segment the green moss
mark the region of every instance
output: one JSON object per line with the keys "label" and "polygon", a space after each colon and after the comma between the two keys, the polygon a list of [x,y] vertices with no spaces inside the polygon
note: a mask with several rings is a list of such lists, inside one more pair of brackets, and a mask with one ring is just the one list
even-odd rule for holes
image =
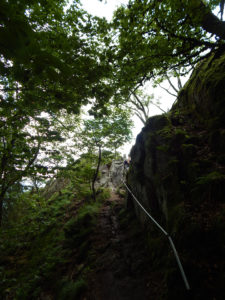
{"label": "green moss", "polygon": [[59,291],[56,299],[59,300],[69,300],[80,299],[82,295],[87,289],[87,283],[82,279],[81,279],[74,282],[72,281],[68,281],[64,280],[61,284],[61,290]]}
{"label": "green moss", "polygon": [[195,179],[198,175],[200,170],[200,166],[199,163],[194,161],[190,160],[191,161],[186,164],[186,173],[189,180],[190,181],[194,181]]}
{"label": "green moss", "polygon": [[126,191],[123,187],[122,185],[121,187],[117,188],[116,192],[121,198],[125,198],[126,194]]}
{"label": "green moss", "polygon": [[217,171],[213,171],[215,172],[208,173],[207,175],[199,177],[196,182],[199,185],[207,185],[213,183],[219,183],[225,180],[225,175]]}
{"label": "green moss", "polygon": [[168,165],[170,166],[177,165],[179,162],[179,160],[174,157],[173,157],[169,160]]}
{"label": "green moss", "polygon": [[217,171],[216,171],[208,173],[204,176],[202,176],[198,177],[192,190],[191,190],[193,201],[200,202],[208,201],[212,202],[215,201],[219,201],[224,202],[225,186],[225,175]]}
{"label": "green moss", "polygon": [[191,158],[195,155],[196,149],[195,145],[191,144],[182,144],[181,147],[183,154],[185,157],[186,158]]}
{"label": "green moss", "polygon": [[[163,179],[164,183],[166,183],[169,179],[169,186],[171,183],[170,184],[171,180],[171,174],[177,174],[179,167],[180,162],[177,158],[173,156],[173,157],[170,158],[168,162],[168,168],[169,172],[167,172],[167,177],[166,175]],[[161,176],[159,176],[159,181],[158,181],[160,185],[160,180],[162,180],[162,178],[160,179]],[[168,184],[167,187],[169,187]]]}
{"label": "green moss", "polygon": [[110,198],[111,193],[110,189],[106,188],[100,188],[99,190],[98,188],[97,195],[97,201],[102,202],[105,200]]}
{"label": "green moss", "polygon": [[185,129],[183,128],[176,128],[175,131],[175,135],[182,136],[184,136],[185,137],[187,133]]}
{"label": "green moss", "polygon": [[78,195],[79,199],[81,199],[87,201],[91,201],[92,199],[92,192],[89,187],[83,186],[81,190],[80,188]]}
{"label": "green moss", "polygon": [[224,71],[224,55],[212,54],[208,59],[199,64],[193,73],[185,88],[184,92],[179,96],[179,104],[183,106],[186,110],[190,110],[193,118],[199,123],[203,124],[207,128],[221,128],[222,123],[224,127],[224,112],[225,112],[223,100],[224,98],[224,82],[225,78]]}
{"label": "green moss", "polygon": [[183,144],[186,141],[187,137],[186,139],[187,134],[186,131],[181,128],[176,128],[176,129],[173,136],[172,144],[173,148],[174,146]]}
{"label": "green moss", "polygon": [[97,214],[99,210],[100,206],[100,204],[96,202],[94,203],[85,205],[79,209],[77,214],[76,217],[70,219],[64,226],[65,239],[64,243],[64,247],[72,249],[77,248],[77,250],[79,254],[80,257],[81,253],[86,254],[88,247],[87,242],[88,238],[93,231],[97,220]]}
{"label": "green moss", "polygon": [[157,149],[157,150],[165,152],[168,152],[169,148],[169,145],[163,144],[165,145],[161,145],[156,147]]}
{"label": "green moss", "polygon": [[78,219],[81,218],[86,217],[84,216],[88,214],[95,218],[97,214],[98,213],[101,206],[101,204],[97,202],[91,202],[93,203],[83,205],[78,211],[77,217]]}
{"label": "green moss", "polygon": [[170,139],[173,135],[173,131],[171,127],[172,126],[165,126],[164,128],[157,131],[157,134],[165,138],[169,138]]}

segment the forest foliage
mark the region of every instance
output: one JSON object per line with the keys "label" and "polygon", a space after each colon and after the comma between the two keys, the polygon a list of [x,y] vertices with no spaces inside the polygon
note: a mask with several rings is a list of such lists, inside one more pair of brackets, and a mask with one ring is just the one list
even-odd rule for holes
{"label": "forest foliage", "polygon": [[[85,157],[69,169],[61,171],[57,178],[48,183],[47,187],[35,192],[17,191],[16,196],[13,201],[13,205],[8,213],[8,222],[2,229],[0,237],[0,250],[1,254],[0,263],[0,292],[2,299],[34,299],[46,294],[54,295],[55,299],[70,299],[70,297],[76,297],[86,286],[83,276],[88,270],[88,266],[80,266],[83,256],[88,256],[90,251],[88,239],[89,235],[93,232],[97,214],[103,200],[109,198],[109,192],[105,190],[98,193],[95,204],[92,201],[92,194],[87,179],[89,174],[94,171],[91,168],[87,169],[87,162]],[[76,281],[72,280],[73,273],[77,268]],[[86,167],[85,171],[83,167],[84,163]]]}

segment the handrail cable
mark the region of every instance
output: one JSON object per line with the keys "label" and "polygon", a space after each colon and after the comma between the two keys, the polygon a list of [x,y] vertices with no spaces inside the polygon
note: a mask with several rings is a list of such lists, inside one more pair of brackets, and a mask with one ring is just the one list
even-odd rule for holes
{"label": "handrail cable", "polygon": [[171,237],[162,227],[148,212],[138,200],[130,189],[124,181],[123,182],[125,186],[132,196],[137,203],[147,215],[151,220],[164,234],[168,239],[175,256],[180,272],[186,288],[188,290],[190,290],[190,286],[189,284],[185,273],[181,262],[179,256],[172,239]]}

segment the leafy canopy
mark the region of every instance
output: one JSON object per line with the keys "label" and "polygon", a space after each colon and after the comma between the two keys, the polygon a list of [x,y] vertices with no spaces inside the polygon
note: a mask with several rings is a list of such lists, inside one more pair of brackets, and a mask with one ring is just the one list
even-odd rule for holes
{"label": "leafy canopy", "polygon": [[63,108],[70,112],[79,113],[80,106],[88,103],[90,98],[96,99],[96,103],[107,102],[112,93],[111,88],[106,84],[105,79],[110,73],[110,68],[106,62],[102,41],[102,37],[108,26],[106,20],[89,16],[80,6],[78,1],[67,9],[65,7],[67,1],[52,0],[44,1],[29,1],[25,0],[9,1],[1,1],[0,8],[1,19],[0,28],[0,82],[3,92],[16,91],[18,95],[16,106],[27,112],[29,107],[29,114],[34,114],[38,111],[55,112]]}
{"label": "leafy canopy", "polygon": [[147,0],[143,1],[135,0],[130,0],[128,6],[122,6],[115,12],[113,24],[116,33],[118,37],[119,47],[114,58],[117,60],[116,66],[118,73],[118,84],[126,86],[135,86],[142,83],[151,78],[164,75],[169,71],[182,68],[191,67],[208,55],[212,51],[224,46],[225,32],[225,24],[214,15],[212,11],[222,1],[210,0],[212,1],[190,0],[167,0],[163,1],[153,0]]}

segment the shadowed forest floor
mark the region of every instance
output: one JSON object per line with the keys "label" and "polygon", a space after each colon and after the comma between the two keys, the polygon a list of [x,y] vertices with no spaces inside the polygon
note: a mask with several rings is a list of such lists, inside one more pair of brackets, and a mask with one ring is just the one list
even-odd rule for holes
{"label": "shadowed forest floor", "polygon": [[143,299],[160,299],[165,288],[159,274],[152,272],[150,263],[148,250],[146,244],[146,239],[143,234],[143,229],[136,220],[134,215],[128,214],[123,210],[125,201],[113,193],[110,199],[106,201],[100,211],[96,228],[91,238],[92,242],[93,257],[97,257],[88,276],[88,290],[83,299],[92,300],[113,300],[132,299],[136,300]]}

